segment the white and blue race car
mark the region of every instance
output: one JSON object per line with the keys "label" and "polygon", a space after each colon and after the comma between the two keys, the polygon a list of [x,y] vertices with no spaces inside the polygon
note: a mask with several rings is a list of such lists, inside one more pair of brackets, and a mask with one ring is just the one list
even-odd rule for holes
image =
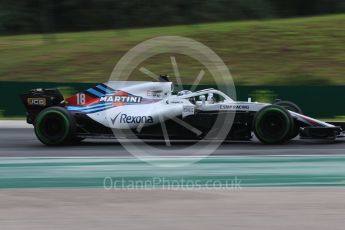
{"label": "white and blue race car", "polygon": [[[235,101],[223,92],[213,89],[206,89],[194,92],[184,90],[174,94],[173,83],[168,81],[154,82],[124,81],[115,81],[97,85],[65,99],[57,89],[35,89],[20,96],[27,110],[27,122],[34,125],[36,136],[45,145],[59,145],[75,143],[87,138],[126,138],[155,139],[160,140],[167,137],[171,140],[213,140],[217,139],[224,140],[251,140],[254,134],[263,144],[282,144],[298,136],[302,138],[329,139],[333,140],[342,136],[342,128],[304,115],[299,107],[293,103],[285,101],[277,101],[272,104],[247,101]],[[116,131],[121,131],[121,135],[117,135]]]}

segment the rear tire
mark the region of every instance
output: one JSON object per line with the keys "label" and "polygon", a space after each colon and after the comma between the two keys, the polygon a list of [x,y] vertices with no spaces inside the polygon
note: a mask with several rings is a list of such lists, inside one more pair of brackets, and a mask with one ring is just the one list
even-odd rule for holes
{"label": "rear tire", "polygon": [[294,123],[293,119],[288,111],[284,108],[280,106],[276,105],[271,105],[261,109],[261,110],[257,112],[254,118],[254,125],[253,129],[256,136],[262,143],[269,144],[281,144],[291,139],[291,134],[294,127]]}
{"label": "rear tire", "polygon": [[73,116],[64,108],[55,106],[51,107],[45,109],[39,113],[35,121],[34,127],[35,129],[35,133],[38,139],[44,144],[49,146],[60,145],[64,145],[69,143],[72,141],[75,128],[75,124]]}

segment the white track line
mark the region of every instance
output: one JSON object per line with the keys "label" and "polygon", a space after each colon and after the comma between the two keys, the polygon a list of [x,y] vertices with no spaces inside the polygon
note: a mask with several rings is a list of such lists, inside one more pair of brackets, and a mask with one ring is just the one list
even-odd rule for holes
{"label": "white track line", "polygon": [[33,126],[25,122],[27,121],[23,120],[0,120],[0,129],[3,128],[33,128]]}

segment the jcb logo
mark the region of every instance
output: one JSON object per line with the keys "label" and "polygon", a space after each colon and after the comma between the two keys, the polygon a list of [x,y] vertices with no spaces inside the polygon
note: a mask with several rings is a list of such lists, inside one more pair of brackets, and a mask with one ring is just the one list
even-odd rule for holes
{"label": "jcb logo", "polygon": [[46,106],[46,98],[29,98],[27,99],[28,105],[42,106]]}

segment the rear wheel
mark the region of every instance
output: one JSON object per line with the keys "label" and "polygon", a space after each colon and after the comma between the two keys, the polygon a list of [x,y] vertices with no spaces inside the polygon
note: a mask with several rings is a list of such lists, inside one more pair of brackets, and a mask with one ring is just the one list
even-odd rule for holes
{"label": "rear wheel", "polygon": [[256,113],[254,119],[254,132],[256,136],[262,143],[269,144],[280,144],[285,142],[291,139],[291,134],[293,130],[294,126],[294,122],[289,112],[284,108],[280,106],[274,105],[265,107]]}
{"label": "rear wheel", "polygon": [[62,145],[70,143],[73,138],[73,134],[75,129],[75,125],[74,120],[70,113],[65,109],[61,107],[50,107],[46,109],[39,113],[35,121],[35,133],[37,137],[43,144],[48,145]]}

